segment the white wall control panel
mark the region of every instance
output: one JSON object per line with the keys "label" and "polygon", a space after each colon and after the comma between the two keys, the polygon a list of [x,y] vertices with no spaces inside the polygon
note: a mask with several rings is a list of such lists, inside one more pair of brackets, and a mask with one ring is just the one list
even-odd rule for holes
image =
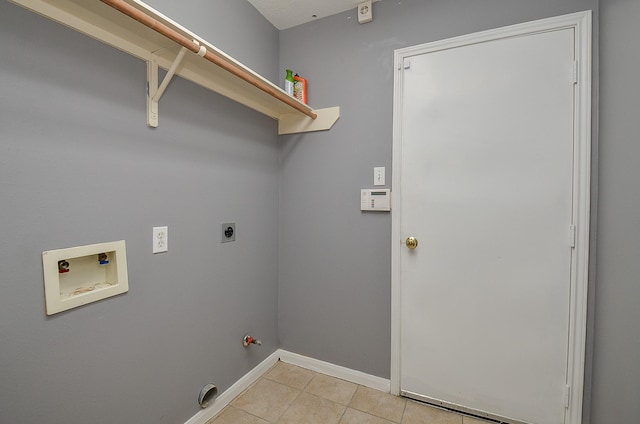
{"label": "white wall control panel", "polygon": [[361,189],[361,211],[391,211],[391,193],[390,189]]}

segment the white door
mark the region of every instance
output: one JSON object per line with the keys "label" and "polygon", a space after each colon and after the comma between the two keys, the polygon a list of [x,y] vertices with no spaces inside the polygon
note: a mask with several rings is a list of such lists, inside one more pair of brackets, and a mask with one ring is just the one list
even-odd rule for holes
{"label": "white door", "polygon": [[576,197],[575,77],[576,43],[575,28],[570,27],[451,45],[403,58],[400,110],[400,148],[393,152],[400,155],[399,196],[399,242],[415,236],[417,248],[399,248],[400,286],[400,388],[403,395],[464,411],[517,423],[564,424],[568,398],[572,294]]}

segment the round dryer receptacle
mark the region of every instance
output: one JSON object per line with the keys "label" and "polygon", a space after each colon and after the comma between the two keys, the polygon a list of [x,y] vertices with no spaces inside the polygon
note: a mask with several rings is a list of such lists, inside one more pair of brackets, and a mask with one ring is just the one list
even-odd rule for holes
{"label": "round dryer receptacle", "polygon": [[202,408],[206,408],[213,399],[217,394],[218,390],[216,386],[210,383],[205,385],[201,391],[198,397],[198,403]]}

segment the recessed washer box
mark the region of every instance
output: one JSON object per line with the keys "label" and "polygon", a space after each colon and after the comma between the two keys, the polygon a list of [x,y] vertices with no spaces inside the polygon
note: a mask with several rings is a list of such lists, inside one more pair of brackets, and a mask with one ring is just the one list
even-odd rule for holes
{"label": "recessed washer box", "polygon": [[109,297],[128,292],[128,279],[125,240],[46,251],[42,253],[43,263],[46,306],[46,314],[50,315]]}

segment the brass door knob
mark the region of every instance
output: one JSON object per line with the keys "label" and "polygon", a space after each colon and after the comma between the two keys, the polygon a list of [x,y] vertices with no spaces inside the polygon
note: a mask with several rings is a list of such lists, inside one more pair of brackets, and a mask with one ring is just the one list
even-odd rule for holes
{"label": "brass door knob", "polygon": [[414,237],[408,237],[405,243],[408,248],[414,250],[412,249],[416,249],[418,245],[418,240]]}

